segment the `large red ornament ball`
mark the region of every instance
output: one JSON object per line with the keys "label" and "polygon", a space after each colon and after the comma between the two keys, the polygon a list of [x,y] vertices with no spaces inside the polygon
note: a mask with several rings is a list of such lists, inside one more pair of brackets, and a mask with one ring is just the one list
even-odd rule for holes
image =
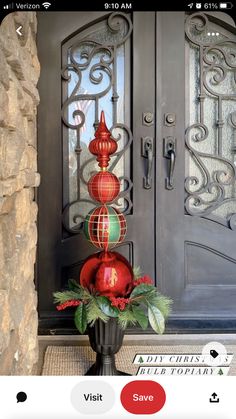
{"label": "large red ornament ball", "polygon": [[128,262],[125,260],[116,259],[116,260],[108,262],[103,262],[99,267],[96,274],[95,281],[95,290],[99,292],[100,295],[109,296],[120,297],[124,297],[128,295],[131,290],[131,286],[133,278],[132,270]]}
{"label": "large red ornament ball", "polygon": [[83,264],[82,268],[80,272],[80,277],[79,281],[82,286],[89,289],[94,288],[95,278],[97,270],[102,261],[100,255],[104,252],[100,252],[91,255],[87,258]]}
{"label": "large red ornament ball", "polygon": [[126,221],[123,214],[113,207],[104,205],[96,208],[89,212],[86,217],[84,223],[84,230],[86,238],[95,246],[102,249],[106,250],[110,249],[115,246],[119,243],[123,241],[127,230],[126,225]]}
{"label": "large red ornament ball", "polygon": [[106,171],[100,171],[91,177],[88,183],[88,190],[91,197],[93,199],[104,204],[113,201],[118,195],[120,191],[120,182],[118,178],[113,173]]}
{"label": "large red ornament ball", "polygon": [[99,294],[104,296],[123,297],[127,296],[131,292],[133,280],[133,271],[128,261],[121,255],[117,252],[101,252],[97,254],[89,256],[83,266],[80,275],[80,284],[84,287],[91,289],[92,288],[96,290]]}

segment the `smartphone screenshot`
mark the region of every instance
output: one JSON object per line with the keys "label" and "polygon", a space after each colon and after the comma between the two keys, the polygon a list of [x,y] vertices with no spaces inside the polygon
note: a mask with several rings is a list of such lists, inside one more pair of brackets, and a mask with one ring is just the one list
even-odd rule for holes
{"label": "smartphone screenshot", "polygon": [[236,7],[234,2],[175,3],[123,1],[51,2],[6,2],[0,5],[0,405],[0,419],[54,419],[155,417],[162,419],[235,419],[236,357]]}

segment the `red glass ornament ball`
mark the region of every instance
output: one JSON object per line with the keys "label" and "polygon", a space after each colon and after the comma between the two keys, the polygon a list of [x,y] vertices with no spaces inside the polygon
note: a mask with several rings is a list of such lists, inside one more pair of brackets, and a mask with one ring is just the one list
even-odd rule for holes
{"label": "red glass ornament ball", "polygon": [[104,296],[123,297],[127,296],[131,290],[133,278],[133,274],[132,269],[128,261],[124,258],[119,256],[113,260],[101,263],[96,273],[95,280],[95,289],[99,294]]}
{"label": "red glass ornament ball", "polygon": [[100,171],[91,177],[88,183],[88,190],[91,197],[93,199],[104,204],[113,201],[118,195],[120,191],[120,182],[118,178],[113,173],[106,171]]}
{"label": "red glass ornament ball", "polygon": [[102,261],[100,257],[99,256],[101,252],[97,253],[89,256],[85,261],[80,272],[80,277],[79,281],[82,286],[89,289],[94,288],[95,278],[97,270]]}
{"label": "red glass ornament ball", "polygon": [[125,297],[131,292],[133,280],[133,273],[132,268],[127,260],[117,252],[99,252],[99,253],[89,256],[86,260],[80,272],[80,283],[83,287],[91,289],[92,288],[96,290],[99,294],[104,296]]}

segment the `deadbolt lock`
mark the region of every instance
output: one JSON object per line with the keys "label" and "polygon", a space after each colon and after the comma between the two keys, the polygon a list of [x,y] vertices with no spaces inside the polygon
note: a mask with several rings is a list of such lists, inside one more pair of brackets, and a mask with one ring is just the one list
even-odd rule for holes
{"label": "deadbolt lock", "polygon": [[164,117],[166,127],[167,126],[175,126],[176,121],[176,117],[175,113],[166,113]]}
{"label": "deadbolt lock", "polygon": [[154,114],[151,112],[144,112],[143,115],[143,125],[147,125],[148,126],[153,125],[154,119]]}

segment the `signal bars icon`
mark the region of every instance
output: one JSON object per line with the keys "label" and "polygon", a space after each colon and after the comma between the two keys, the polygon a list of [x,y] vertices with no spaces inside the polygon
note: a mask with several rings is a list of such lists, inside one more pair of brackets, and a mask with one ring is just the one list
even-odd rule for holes
{"label": "signal bars icon", "polygon": [[14,5],[13,3],[5,5],[4,4],[3,9],[11,9],[15,6]]}

